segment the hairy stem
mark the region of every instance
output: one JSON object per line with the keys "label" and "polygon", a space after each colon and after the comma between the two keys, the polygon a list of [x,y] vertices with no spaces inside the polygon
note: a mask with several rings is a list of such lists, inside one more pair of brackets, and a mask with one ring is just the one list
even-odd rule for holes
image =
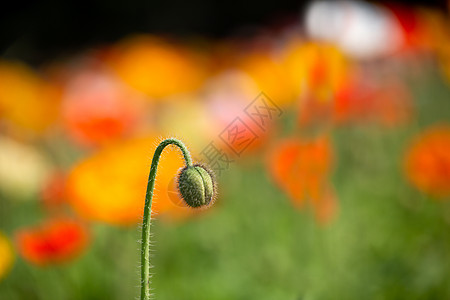
{"label": "hairy stem", "polygon": [[192,161],[189,152],[184,144],[177,139],[169,138],[162,141],[156,149],[152,161],[146,193],[145,202],[143,222],[142,235],[141,262],[141,300],[149,300],[151,295],[150,284],[151,275],[150,272],[150,233],[151,211],[152,200],[157,168],[163,149],[167,146],[172,144],[178,147],[182,153],[187,166],[192,166]]}

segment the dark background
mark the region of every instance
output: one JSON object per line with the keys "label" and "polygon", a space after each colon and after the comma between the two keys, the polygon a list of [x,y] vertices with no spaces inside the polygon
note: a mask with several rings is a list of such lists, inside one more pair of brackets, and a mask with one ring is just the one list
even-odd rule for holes
{"label": "dark background", "polygon": [[[292,20],[296,20],[308,1],[287,1],[283,0],[269,1],[252,0],[231,2],[217,2],[206,0],[193,0],[189,1],[177,0],[156,1],[142,0],[123,1],[113,0],[79,1],[73,2],[69,1],[49,0],[47,1],[10,1],[0,6],[0,55],[10,59],[20,59],[32,64],[38,64],[50,59],[72,53],[87,47],[113,42],[131,33],[152,33],[180,37],[195,36],[211,38],[219,38],[235,34],[237,30],[250,29],[258,25],[279,26]],[[434,0],[432,1],[400,1],[394,2],[403,5],[423,5],[446,9],[446,0]]]}

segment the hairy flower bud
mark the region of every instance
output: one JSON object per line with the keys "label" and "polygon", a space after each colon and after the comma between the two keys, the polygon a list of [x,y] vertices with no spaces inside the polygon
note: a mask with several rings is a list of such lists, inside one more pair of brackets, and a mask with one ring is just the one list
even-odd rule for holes
{"label": "hairy flower bud", "polygon": [[182,169],[178,177],[178,189],[185,203],[189,206],[195,208],[207,206],[213,202],[216,192],[215,179],[213,174],[205,165],[196,164],[191,166],[187,166]]}

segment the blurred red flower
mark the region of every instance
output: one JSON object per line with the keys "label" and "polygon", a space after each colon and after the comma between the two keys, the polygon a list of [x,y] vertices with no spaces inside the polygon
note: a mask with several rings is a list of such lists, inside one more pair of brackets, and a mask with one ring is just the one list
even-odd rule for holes
{"label": "blurred red flower", "polygon": [[82,224],[72,219],[65,217],[60,217],[48,220],[39,226],[23,229],[17,232],[16,237],[17,248],[23,258],[32,263],[38,265],[46,265],[60,263],[67,261],[74,258],[78,255],[86,248],[88,241],[88,233],[86,227]]}
{"label": "blurred red flower", "polygon": [[329,222],[336,212],[337,208],[336,198],[329,183],[328,178],[331,171],[333,158],[331,145],[328,137],[323,136],[313,139],[307,139],[295,138],[279,142],[271,155],[269,159],[269,169],[276,182],[290,197],[293,203],[298,207],[302,207],[307,200],[314,210],[317,220],[322,224]]}
{"label": "blurred red flower", "polygon": [[446,125],[440,125],[431,128],[420,134],[410,146],[407,151],[405,158],[405,167],[406,175],[410,182],[420,190],[431,195],[438,197],[445,197],[450,195],[450,126]]}

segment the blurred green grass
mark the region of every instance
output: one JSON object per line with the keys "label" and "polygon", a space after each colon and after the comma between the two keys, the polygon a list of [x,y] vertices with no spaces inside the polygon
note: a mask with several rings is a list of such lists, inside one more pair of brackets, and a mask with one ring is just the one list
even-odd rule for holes
{"label": "blurred green grass", "polygon": [[[333,132],[336,160],[332,181],[339,199],[339,214],[332,223],[324,227],[317,224],[308,208],[301,211],[294,208],[287,197],[272,182],[261,157],[251,165],[234,164],[220,179],[220,197],[215,207],[196,218],[176,223],[154,221],[155,246],[152,261],[155,265],[153,283],[155,298],[160,300],[187,299],[203,300],[254,299],[450,299],[450,203],[435,201],[410,187],[406,181],[401,165],[405,148],[413,135],[423,128],[437,122],[450,120],[450,89],[434,74],[429,74],[411,85],[416,107],[415,120],[406,127],[387,129],[369,125],[339,128]],[[18,257],[11,273],[0,283],[0,299],[10,300],[23,299],[135,299],[139,293],[139,244],[140,232],[137,227],[119,228],[94,223],[92,245],[84,255],[73,262],[61,266],[40,268],[29,264]],[[9,234],[16,228],[40,219],[42,213],[36,201],[19,203],[1,199],[0,222],[2,230]],[[286,114],[284,135],[288,135],[294,121],[294,114]]]}

